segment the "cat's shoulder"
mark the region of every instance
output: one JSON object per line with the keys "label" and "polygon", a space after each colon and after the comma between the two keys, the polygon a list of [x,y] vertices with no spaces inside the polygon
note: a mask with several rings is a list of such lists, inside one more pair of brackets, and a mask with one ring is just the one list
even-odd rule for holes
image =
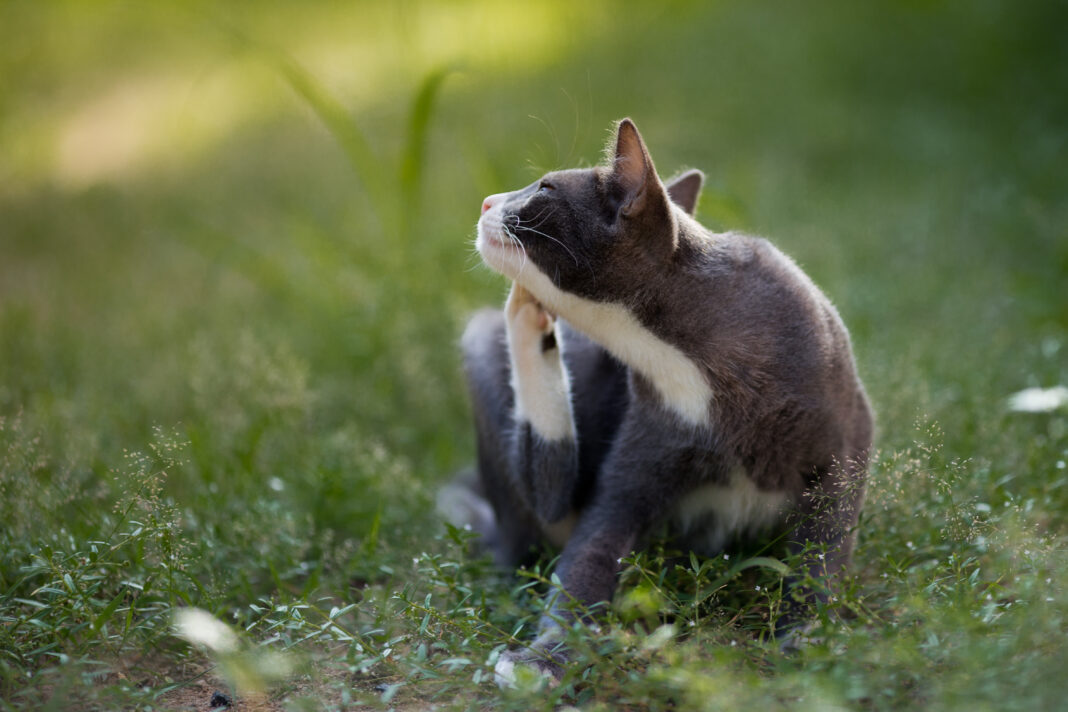
{"label": "cat's shoulder", "polygon": [[716,235],[721,240],[726,252],[734,264],[773,272],[791,281],[800,279],[806,283],[810,281],[796,261],[768,238],[747,233],[737,232],[729,232]]}
{"label": "cat's shoulder", "polygon": [[697,229],[686,230],[686,239],[680,241],[680,259],[684,262],[690,262],[695,267],[713,272],[754,267],[762,263],[777,263],[784,259],[789,260],[772,242],[761,236],[739,231],[716,232],[703,227],[695,223]]}

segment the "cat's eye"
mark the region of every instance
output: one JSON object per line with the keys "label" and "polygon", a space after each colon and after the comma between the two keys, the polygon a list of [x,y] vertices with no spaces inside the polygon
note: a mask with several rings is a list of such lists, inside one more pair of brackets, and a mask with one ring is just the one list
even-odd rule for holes
{"label": "cat's eye", "polygon": [[538,192],[549,192],[557,190],[554,185],[546,181],[542,181],[538,187]]}

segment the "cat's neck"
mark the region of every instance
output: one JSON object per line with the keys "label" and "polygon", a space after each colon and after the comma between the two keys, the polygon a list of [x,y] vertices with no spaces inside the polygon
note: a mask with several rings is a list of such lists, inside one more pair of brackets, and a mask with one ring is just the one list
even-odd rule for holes
{"label": "cat's neck", "polygon": [[[651,274],[646,285],[636,287],[625,301],[596,301],[561,290],[540,270],[524,270],[520,280],[545,306],[609,351],[614,357],[640,374],[651,383],[659,395],[663,406],[691,425],[700,426],[709,424],[712,391],[703,369],[677,345],[661,336],[662,330],[649,328],[638,315],[657,299],[658,285],[677,278],[674,273],[683,270],[695,273],[700,270],[700,265],[664,265],[664,275]],[[714,246],[712,234],[687,217],[688,225],[681,231],[687,244],[680,244],[679,249],[694,253],[695,259],[707,260]],[[670,305],[663,304],[659,318],[669,321],[675,316],[662,310],[670,310]]]}

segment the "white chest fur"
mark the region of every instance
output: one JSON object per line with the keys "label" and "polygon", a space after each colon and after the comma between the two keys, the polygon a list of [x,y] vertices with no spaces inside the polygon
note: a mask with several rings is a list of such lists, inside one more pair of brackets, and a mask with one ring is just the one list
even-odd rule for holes
{"label": "white chest fur", "polygon": [[706,555],[717,554],[735,536],[755,536],[773,527],[782,521],[790,504],[790,499],[786,492],[767,492],[760,490],[741,470],[735,470],[726,485],[712,484],[699,487],[684,497],[675,510],[675,521],[683,538],[694,550]]}

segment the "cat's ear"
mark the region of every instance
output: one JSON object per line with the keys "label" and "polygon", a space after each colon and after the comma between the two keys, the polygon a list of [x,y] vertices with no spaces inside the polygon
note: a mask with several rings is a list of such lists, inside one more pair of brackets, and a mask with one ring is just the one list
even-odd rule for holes
{"label": "cat's ear", "polygon": [[699,170],[693,169],[680,174],[668,182],[665,186],[672,201],[681,207],[690,215],[694,215],[700,192],[703,186],[705,175]]}
{"label": "cat's ear", "polygon": [[613,177],[622,190],[623,197],[620,209],[621,215],[630,216],[638,214],[652,201],[662,198],[664,189],[656,173],[652,160],[636,126],[629,118],[625,118],[618,124],[613,162]]}

